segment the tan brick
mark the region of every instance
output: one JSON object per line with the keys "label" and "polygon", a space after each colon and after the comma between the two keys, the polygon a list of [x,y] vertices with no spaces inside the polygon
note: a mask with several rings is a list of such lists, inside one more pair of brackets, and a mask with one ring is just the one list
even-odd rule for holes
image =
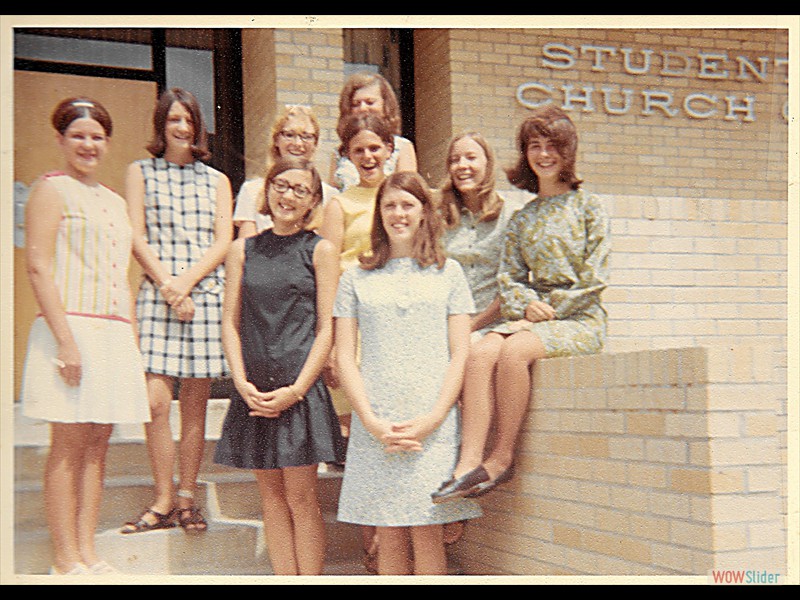
{"label": "tan brick", "polygon": [[691,549],[674,546],[669,544],[652,543],[651,546],[651,555],[653,564],[665,567],[682,574],[693,574],[693,555]]}
{"label": "tan brick", "polygon": [[756,414],[754,415],[745,415],[745,434],[748,436],[773,436],[777,433],[778,419],[775,415],[767,414]]}
{"label": "tan brick", "polygon": [[626,418],[626,432],[634,435],[663,436],[665,432],[665,415],[662,413],[629,413]]}
{"label": "tan brick", "polygon": [[644,441],[640,438],[615,437],[608,440],[608,457],[613,459],[636,460],[644,460]]}
{"label": "tan brick", "polygon": [[674,491],[701,494],[707,494],[711,492],[711,480],[710,473],[706,470],[673,469],[670,475],[671,487]]}
{"label": "tan brick", "polygon": [[[758,492],[775,491],[780,489],[782,476],[783,467],[779,466],[749,466],[746,471],[747,483],[747,491],[752,492]],[[785,464],[785,460],[783,458],[780,463]]]}
{"label": "tan brick", "polygon": [[629,463],[627,467],[628,475],[628,483],[633,486],[662,488],[667,486],[668,479],[668,469],[664,466],[643,464]]}
{"label": "tan brick", "polygon": [[676,517],[685,519],[690,517],[691,509],[690,498],[686,495],[653,490],[649,492],[649,511],[655,515]]}
{"label": "tan brick", "polygon": [[650,547],[648,543],[630,539],[622,536],[617,536],[599,532],[587,531],[582,532],[581,540],[584,548],[599,553],[638,562],[649,562],[650,556]]}
{"label": "tan brick", "polygon": [[780,499],[774,495],[761,496],[729,495],[715,496],[713,503],[713,510],[715,521],[721,523],[729,523],[746,521],[757,522],[774,520],[775,516],[780,514],[781,506]]}
{"label": "tan brick", "polygon": [[708,437],[708,427],[707,420],[708,416],[700,413],[692,413],[690,414],[668,414],[664,415],[664,432],[668,437],[689,438]]}
{"label": "tan brick", "polygon": [[[680,410],[686,408],[686,400],[685,389],[678,387],[671,386],[669,387],[655,387],[648,390],[646,407],[649,408],[664,410]],[[673,379],[677,379],[676,375]]]}
{"label": "tan brick", "polygon": [[746,524],[736,523],[724,524],[718,525],[713,528],[713,549],[721,552],[742,550],[748,547],[748,529]]}
{"label": "tan brick", "polygon": [[779,460],[779,455],[777,438],[765,438],[719,439],[709,441],[711,462],[716,465],[767,464],[776,464]]}
{"label": "tan brick", "polygon": [[609,439],[606,437],[590,437],[582,436],[578,438],[578,454],[585,457],[590,457],[607,458],[609,455]]}
{"label": "tan brick", "polygon": [[671,523],[669,519],[647,515],[634,515],[628,515],[629,521],[629,525],[628,532],[634,537],[663,542],[668,542],[670,535]]}
{"label": "tan brick", "polygon": [[679,520],[675,520],[671,525],[671,542],[677,545],[709,551],[714,549],[713,538],[713,529],[711,524],[699,524]]}
{"label": "tan brick", "polygon": [[756,573],[765,572],[778,575],[777,582],[783,584],[788,583],[785,565],[786,561],[785,550],[780,548],[772,549],[751,549],[729,552],[720,552],[715,554],[714,569],[740,569],[745,568]]}
{"label": "tan brick", "polygon": [[577,548],[582,548],[581,537],[581,531],[577,528],[560,525],[553,525],[553,542],[557,544]]}
{"label": "tan brick", "polygon": [[741,428],[742,414],[733,412],[713,412],[706,415],[708,431],[709,437],[717,438],[732,437],[740,437],[742,433]]}
{"label": "tan brick", "polygon": [[648,461],[659,463],[678,463],[680,464],[688,462],[689,457],[688,446],[686,442],[678,440],[666,439],[647,439],[645,442],[645,456]]}
{"label": "tan brick", "polygon": [[782,522],[778,520],[774,521],[754,524],[750,524],[748,528],[749,536],[749,547],[754,548],[773,548],[785,546],[786,540],[786,532]]}
{"label": "tan brick", "polygon": [[607,483],[616,483],[620,484],[625,483],[626,479],[625,466],[623,462],[599,459],[585,460],[586,475],[581,478],[586,479],[591,479],[595,481]]}

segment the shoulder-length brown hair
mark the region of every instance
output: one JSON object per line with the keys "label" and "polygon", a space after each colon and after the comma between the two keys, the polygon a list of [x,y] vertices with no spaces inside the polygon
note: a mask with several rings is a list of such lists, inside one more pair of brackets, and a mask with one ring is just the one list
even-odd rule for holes
{"label": "shoulder-length brown hair", "polygon": [[551,104],[538,109],[521,124],[517,134],[516,143],[518,155],[517,162],[505,171],[510,183],[516,187],[534,193],[539,193],[539,182],[538,177],[530,167],[527,157],[527,150],[529,142],[536,137],[545,137],[554,144],[563,161],[563,167],[560,175],[561,181],[567,183],[571,189],[577,190],[583,181],[577,176],[575,166],[577,151],[578,138],[575,126],[566,113]]}
{"label": "shoulder-length brown hair", "polygon": [[445,265],[446,255],[441,244],[442,222],[431,192],[424,180],[417,172],[406,171],[390,174],[379,187],[376,196],[371,233],[371,253],[360,255],[359,260],[363,269],[370,270],[382,268],[389,261],[390,247],[388,236],[383,223],[380,208],[382,198],[388,190],[393,189],[404,191],[417,198],[422,204],[422,221],[413,241],[412,256],[423,269],[435,263],[440,269]]}
{"label": "shoulder-length brown hair", "polygon": [[351,75],[345,83],[340,93],[339,104],[339,117],[337,125],[337,134],[344,122],[351,114],[351,104],[353,95],[360,89],[371,86],[376,83],[379,85],[383,101],[384,111],[383,115],[390,127],[393,134],[400,135],[401,131],[401,116],[398,99],[390,83],[381,74],[368,72],[359,72]]}
{"label": "shoulder-length brown hair", "polygon": [[272,181],[279,175],[290,170],[302,170],[310,173],[312,177],[311,189],[313,201],[312,209],[304,217],[304,229],[311,231],[319,227],[321,223],[321,208],[323,194],[321,177],[312,162],[300,157],[285,157],[277,159],[266,174],[264,185],[260,194],[262,198],[258,212],[265,215],[272,216],[268,200],[269,188]]}
{"label": "shoulder-length brown hair", "polygon": [[145,147],[154,157],[163,157],[166,150],[166,143],[165,132],[168,113],[173,103],[178,102],[190,113],[194,126],[194,138],[191,150],[193,157],[197,160],[207,160],[212,156],[208,146],[208,136],[199,103],[192,93],[181,88],[172,88],[162,93],[155,107],[153,118],[153,140]]}
{"label": "shoulder-length brown hair", "polygon": [[447,176],[440,189],[440,206],[445,226],[449,228],[457,227],[461,219],[461,211],[464,206],[463,196],[453,183],[450,172],[451,155],[455,144],[462,139],[469,138],[476,142],[483,150],[487,160],[485,178],[480,184],[477,193],[481,203],[481,214],[478,222],[497,220],[503,206],[503,200],[496,191],[495,165],[496,161],[494,152],[491,146],[481,133],[473,131],[467,131],[453,137],[447,151]]}

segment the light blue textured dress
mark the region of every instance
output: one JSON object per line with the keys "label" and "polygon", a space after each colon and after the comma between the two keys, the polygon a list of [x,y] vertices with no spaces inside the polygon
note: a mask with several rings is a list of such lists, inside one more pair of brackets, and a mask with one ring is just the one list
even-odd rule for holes
{"label": "light blue textured dress", "polygon": [[[489,221],[480,221],[466,208],[461,208],[459,224],[445,231],[443,241],[446,254],[460,263],[467,278],[476,307],[476,313],[485,310],[498,294],[497,275],[504,244],[504,239],[507,223],[516,210],[520,209],[525,204],[515,195],[509,195],[509,199],[504,199],[502,208],[496,219]],[[472,340],[480,339],[497,321],[473,333]]]}
{"label": "light blue textured dress", "polygon": [[[474,313],[474,303],[461,265],[449,258],[441,270],[435,265],[422,269],[412,258],[396,258],[389,261],[383,268],[369,271],[356,266],[345,271],[340,280],[334,311],[334,317],[357,318],[361,337],[361,371],[368,400],[376,415],[396,423],[428,412],[437,402],[449,361],[448,315]],[[458,407],[454,406],[441,426],[424,441],[422,452],[386,453],[382,444],[369,433],[354,412],[339,505],[338,520],[351,523],[380,526],[415,526],[446,523],[482,516],[481,508],[475,500],[466,499],[434,505],[429,494],[449,478],[456,462],[460,440]]]}

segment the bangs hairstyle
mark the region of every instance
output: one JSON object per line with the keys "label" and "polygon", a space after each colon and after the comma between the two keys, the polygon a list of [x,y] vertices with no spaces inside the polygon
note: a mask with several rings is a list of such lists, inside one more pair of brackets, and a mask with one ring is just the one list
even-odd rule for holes
{"label": "bangs hairstyle", "polygon": [[153,140],[146,146],[146,150],[156,157],[163,157],[166,150],[166,142],[165,133],[168,114],[174,102],[178,102],[189,112],[193,121],[194,131],[194,138],[191,150],[193,157],[198,160],[208,160],[211,156],[208,146],[208,137],[201,111],[198,101],[192,93],[181,88],[172,88],[162,93],[157,102],[153,117]]}
{"label": "bangs hairstyle", "polygon": [[377,192],[371,232],[371,253],[358,256],[362,269],[371,270],[382,268],[389,261],[390,247],[388,236],[384,226],[380,210],[381,200],[388,190],[393,189],[409,193],[422,203],[422,220],[413,240],[412,257],[423,269],[435,263],[440,270],[445,264],[446,256],[440,241],[442,233],[442,222],[431,192],[422,177],[417,172],[406,171],[392,173],[380,185]]}
{"label": "bangs hairstyle", "polygon": [[516,187],[534,193],[539,193],[539,179],[530,167],[527,157],[527,148],[531,140],[538,137],[545,137],[555,146],[563,161],[563,166],[560,175],[561,181],[567,183],[571,189],[577,190],[582,182],[575,172],[575,167],[578,139],[576,128],[566,113],[554,106],[550,105],[537,110],[521,124],[517,136],[517,143],[518,159],[516,164],[505,171],[510,183]]}
{"label": "bangs hairstyle", "polygon": [[97,101],[87,97],[72,97],[62,100],[56,107],[51,116],[51,123],[54,128],[59,134],[63,135],[71,124],[72,122],[81,118],[88,118],[97,121],[102,127],[107,137],[111,137],[113,128],[112,121],[110,115],[103,105]]}
{"label": "bangs hairstyle", "polygon": [[450,173],[451,155],[455,144],[462,139],[468,138],[476,142],[482,148],[487,160],[485,177],[478,187],[477,193],[481,204],[481,211],[478,222],[492,221],[497,219],[503,207],[503,200],[495,190],[496,184],[495,167],[496,161],[494,151],[483,135],[478,132],[468,131],[457,135],[452,139],[448,148],[446,162],[447,177],[440,188],[441,207],[440,207],[446,228],[456,228],[461,222],[461,211],[464,207],[464,201],[461,193],[454,184]]}
{"label": "bangs hairstyle", "polygon": [[289,158],[279,158],[272,166],[266,174],[264,186],[260,191],[257,201],[259,205],[258,212],[272,217],[269,202],[266,200],[271,182],[279,175],[290,170],[299,170],[309,172],[312,178],[311,187],[313,204],[311,210],[303,217],[304,229],[309,230],[317,229],[321,223],[322,215],[320,210],[323,194],[321,178],[313,163],[303,158],[293,157]]}
{"label": "bangs hairstyle", "polygon": [[371,86],[376,83],[379,85],[384,107],[383,117],[387,120],[392,134],[401,135],[401,115],[398,101],[395,93],[390,83],[381,74],[368,72],[359,72],[351,75],[345,83],[340,94],[339,105],[339,119],[337,125],[337,132],[341,138],[340,129],[351,113],[351,104],[353,95],[360,89]]}
{"label": "bangs hairstyle", "polygon": [[282,112],[275,119],[271,128],[270,146],[263,171],[266,175],[269,171],[271,167],[280,157],[277,144],[281,132],[290,118],[301,119],[307,119],[311,125],[316,139],[315,143],[319,143],[320,129],[319,122],[310,107],[299,105],[286,105]]}
{"label": "bangs hairstyle", "polygon": [[394,138],[390,128],[386,120],[377,115],[371,114],[364,114],[360,115],[353,115],[347,118],[342,125],[341,130],[337,130],[341,141],[339,148],[339,152],[341,156],[347,157],[349,152],[349,144],[356,135],[362,131],[366,130],[375,133],[393,152],[394,146]]}

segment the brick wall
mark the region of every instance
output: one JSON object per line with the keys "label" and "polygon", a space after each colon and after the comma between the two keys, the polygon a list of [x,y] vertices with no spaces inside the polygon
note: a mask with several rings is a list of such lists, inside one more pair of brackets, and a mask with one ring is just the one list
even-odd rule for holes
{"label": "brick wall", "polygon": [[[567,109],[580,130],[579,171],[594,190],[613,194],[753,200],[785,200],[787,180],[788,133],[782,107],[788,99],[787,65],[782,62],[788,55],[788,31],[775,29],[638,29],[447,29],[450,53],[441,60],[450,62],[452,75],[453,129],[478,128],[492,141],[503,164],[514,158],[513,141],[516,128],[530,110],[515,100],[520,84],[538,84],[522,95],[528,103],[548,100]],[[602,88],[606,88],[611,111],[624,107],[624,90],[630,90],[630,106],[626,114],[615,114],[607,109]],[[752,97],[752,114],[737,108],[746,105],[746,97]],[[664,93],[672,100],[666,108],[658,107]],[[647,65],[647,74],[635,74]],[[427,100],[418,96],[418,107]]]}
{"label": "brick wall", "polygon": [[331,153],[339,142],[335,131],[338,114],[338,97],[344,82],[342,36],[342,29],[245,29],[243,33],[243,71],[245,102],[245,152],[248,178],[257,176],[264,164],[274,115],[286,104],[301,104],[311,106],[320,124],[321,134],[315,160],[322,176],[327,179]]}
{"label": "brick wall", "polygon": [[699,347],[640,351],[539,361],[535,367],[532,404],[519,445],[515,479],[481,499],[485,516],[471,522],[455,554],[468,574],[509,575],[705,575],[713,568],[762,569],[786,575],[786,536],[782,517],[781,482],[785,475],[781,451],[773,369],[762,348],[740,345],[731,350],[719,347]]}

